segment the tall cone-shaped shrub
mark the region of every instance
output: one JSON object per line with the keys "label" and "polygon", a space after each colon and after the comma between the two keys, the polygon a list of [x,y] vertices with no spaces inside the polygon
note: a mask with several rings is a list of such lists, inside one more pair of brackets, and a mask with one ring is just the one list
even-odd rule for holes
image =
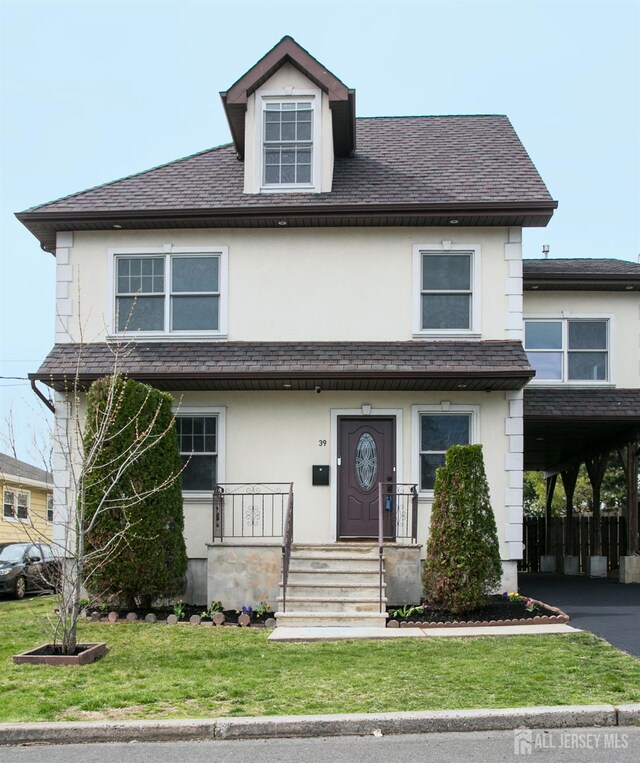
{"label": "tall cone-shaped shrub", "polygon": [[[84,440],[85,454],[96,448],[92,469],[84,476],[83,489],[87,523],[90,528],[86,535],[86,586],[91,593],[100,597],[111,597],[128,606],[140,605],[149,606],[154,599],[174,596],[182,593],[187,560],[183,529],[181,462],[174,422],[171,396],[147,385],[117,376],[103,378],[92,384],[87,394],[87,417]],[[118,538],[115,553],[107,554],[100,550],[108,549],[110,540]]]}
{"label": "tall cone-shaped shrub", "polygon": [[480,445],[454,445],[447,451],[444,466],[437,470],[429,536],[423,574],[423,591],[426,600],[455,613],[463,613],[480,606],[487,595],[499,585],[502,571],[497,533]]}

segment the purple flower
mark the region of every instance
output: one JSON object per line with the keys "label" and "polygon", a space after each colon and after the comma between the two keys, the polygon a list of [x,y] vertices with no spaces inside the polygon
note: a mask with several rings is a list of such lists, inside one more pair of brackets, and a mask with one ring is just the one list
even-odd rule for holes
{"label": "purple flower", "polygon": [[253,610],[251,606],[243,606],[242,609],[242,613],[251,616]]}

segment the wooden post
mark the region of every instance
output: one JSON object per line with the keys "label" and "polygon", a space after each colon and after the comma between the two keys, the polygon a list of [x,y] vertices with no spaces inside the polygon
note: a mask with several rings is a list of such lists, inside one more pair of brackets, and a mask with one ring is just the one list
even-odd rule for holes
{"label": "wooden post", "polygon": [[601,537],[601,488],[602,482],[609,458],[609,453],[605,452],[586,460],[585,463],[591,484],[593,497],[592,522],[592,533],[591,556],[600,556],[602,548]]}
{"label": "wooden post", "polygon": [[561,475],[566,498],[566,539],[565,550],[568,555],[574,555],[575,541],[574,514],[574,496],[579,470],[579,464],[562,472]]}
{"label": "wooden post", "polygon": [[639,525],[638,467],[638,457],[640,450],[637,442],[632,442],[627,445],[626,461],[627,495],[626,519],[627,521],[627,542],[626,555],[632,556],[640,552]]}
{"label": "wooden post", "polygon": [[546,500],[545,523],[545,554],[550,556],[553,552],[552,545],[552,505],[553,497],[557,480],[557,473],[546,478]]}

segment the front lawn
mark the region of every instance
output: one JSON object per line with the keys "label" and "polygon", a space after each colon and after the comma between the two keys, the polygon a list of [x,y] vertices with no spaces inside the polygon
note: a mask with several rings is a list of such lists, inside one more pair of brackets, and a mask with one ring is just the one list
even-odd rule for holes
{"label": "front lawn", "polygon": [[48,597],[23,602],[0,602],[0,684],[2,691],[0,721],[74,720],[235,716],[244,715],[364,712],[634,702],[640,701],[640,660],[624,654],[591,634],[440,639],[414,639],[295,644],[267,642],[268,630],[154,625],[140,623],[108,625],[80,624],[80,641],[108,641],[110,652],[93,666],[78,667],[14,666],[10,656],[48,641],[45,619],[56,601]]}

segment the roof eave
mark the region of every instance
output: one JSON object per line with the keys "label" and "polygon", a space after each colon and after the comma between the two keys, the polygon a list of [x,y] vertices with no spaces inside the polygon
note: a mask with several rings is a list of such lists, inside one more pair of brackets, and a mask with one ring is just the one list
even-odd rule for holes
{"label": "roof eave", "polygon": [[302,225],[311,220],[333,219],[338,224],[352,225],[364,221],[384,221],[384,225],[428,225],[431,218],[435,225],[449,224],[445,217],[457,220],[456,226],[463,226],[470,221],[489,220],[488,224],[497,224],[491,220],[499,218],[502,225],[521,225],[527,227],[543,227],[547,225],[557,207],[557,201],[543,200],[536,202],[459,202],[447,203],[366,205],[358,204],[256,207],[197,208],[185,209],[78,211],[44,212],[35,210],[16,214],[17,219],[25,225],[39,240],[46,251],[53,251],[55,247],[55,235],[58,230],[74,230],[78,227],[87,230],[104,230],[117,226],[124,229],[134,229],[138,226],[149,227],[156,223],[163,223],[157,227],[188,227],[190,221],[202,228],[203,221],[210,220],[218,227],[236,227],[240,225],[260,227],[279,225],[283,219],[289,226]]}

